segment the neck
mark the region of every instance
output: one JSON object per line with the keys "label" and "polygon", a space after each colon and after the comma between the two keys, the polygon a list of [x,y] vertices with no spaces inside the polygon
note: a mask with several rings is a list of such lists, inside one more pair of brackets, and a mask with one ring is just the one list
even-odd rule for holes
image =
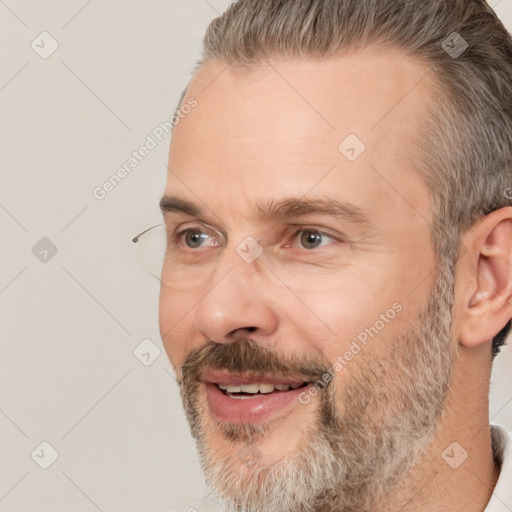
{"label": "neck", "polygon": [[491,363],[487,369],[482,369],[485,353],[479,348],[468,349],[461,347],[455,364],[449,393],[445,402],[444,414],[435,438],[428,448],[425,455],[419,463],[400,485],[390,493],[384,509],[380,503],[378,510],[394,511],[403,510],[418,512],[483,512],[489,501],[499,476],[499,468],[493,461],[490,428],[488,414],[488,395]]}

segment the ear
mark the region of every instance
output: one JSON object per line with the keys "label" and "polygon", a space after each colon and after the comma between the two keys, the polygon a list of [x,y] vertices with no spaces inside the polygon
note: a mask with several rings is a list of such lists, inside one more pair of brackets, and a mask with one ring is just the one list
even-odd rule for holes
{"label": "ear", "polygon": [[455,286],[455,310],[454,315],[457,338],[462,345],[472,347],[488,342],[503,328],[512,316],[512,207],[504,207],[487,215],[472,227],[462,238],[462,246],[466,248],[466,252],[457,263]]}

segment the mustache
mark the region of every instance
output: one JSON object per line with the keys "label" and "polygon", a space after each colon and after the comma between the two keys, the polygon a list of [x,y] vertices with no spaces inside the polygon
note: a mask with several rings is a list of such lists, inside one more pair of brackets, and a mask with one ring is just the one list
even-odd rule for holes
{"label": "mustache", "polygon": [[256,377],[275,376],[285,377],[300,376],[309,382],[318,380],[328,371],[331,365],[317,357],[310,358],[294,356],[285,356],[270,348],[251,339],[244,339],[229,343],[217,343],[210,340],[203,346],[192,350],[188,355],[179,370],[177,378],[179,384],[196,382],[200,381],[202,374],[206,369],[227,371],[233,373],[248,373]]}

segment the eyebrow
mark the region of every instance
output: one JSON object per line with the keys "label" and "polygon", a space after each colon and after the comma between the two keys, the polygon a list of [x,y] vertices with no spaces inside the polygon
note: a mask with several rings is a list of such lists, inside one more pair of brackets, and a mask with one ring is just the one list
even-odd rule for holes
{"label": "eyebrow", "polygon": [[159,205],[162,213],[181,213],[189,216],[196,217],[200,217],[202,213],[201,209],[193,203],[187,200],[179,198],[174,196],[170,196],[164,195],[161,199]]}
{"label": "eyebrow", "polygon": [[367,225],[369,222],[362,209],[349,203],[343,202],[335,198],[315,199],[297,199],[291,198],[278,201],[270,201],[256,206],[258,218],[263,221],[288,220],[309,215],[324,215],[359,224]]}
{"label": "eyebrow", "polygon": [[[259,221],[288,221],[300,217],[311,215],[325,215],[358,224],[365,225],[369,224],[368,219],[361,208],[334,198],[307,199],[289,198],[281,200],[273,200],[256,205],[256,216]],[[160,201],[160,208],[163,213],[179,213],[193,217],[201,217],[205,214],[200,207],[190,201],[174,196],[170,196],[164,195]]]}

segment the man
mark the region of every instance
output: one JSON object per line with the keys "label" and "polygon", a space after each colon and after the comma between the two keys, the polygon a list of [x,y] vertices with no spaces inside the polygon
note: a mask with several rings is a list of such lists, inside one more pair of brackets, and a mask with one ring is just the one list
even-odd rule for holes
{"label": "man", "polygon": [[488,393],[492,362],[507,332],[512,314],[512,209],[509,191],[512,184],[512,39],[490,8],[482,0],[240,0],[211,24],[205,38],[204,55],[181,103],[197,105],[181,115],[171,141],[167,187],[161,203],[169,242],[162,272],[160,323],[162,338],[178,377],[185,408],[207,480],[229,511],[427,511],[502,512],[512,510],[512,437],[503,427],[488,425]]}

